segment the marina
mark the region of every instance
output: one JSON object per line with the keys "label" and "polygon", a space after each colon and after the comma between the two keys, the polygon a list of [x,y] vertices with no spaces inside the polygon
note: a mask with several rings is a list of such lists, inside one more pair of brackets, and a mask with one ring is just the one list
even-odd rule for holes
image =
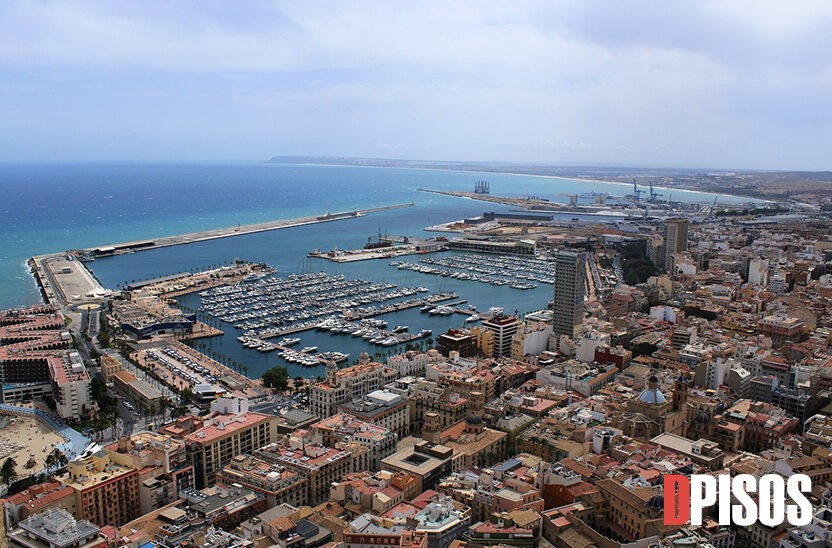
{"label": "marina", "polygon": [[537,288],[537,283],[553,284],[552,263],[548,258],[540,257],[529,258],[523,257],[506,257],[497,255],[465,254],[457,254],[449,257],[420,259],[419,263],[392,261],[388,264],[402,270],[409,270],[425,274],[442,276],[462,280],[468,280],[500,286],[508,286],[516,289],[525,290]]}
{"label": "marina", "polygon": [[[416,334],[409,334],[407,326],[399,326],[391,331],[385,331],[386,321],[372,319],[373,316],[424,306],[455,298],[456,294],[451,292],[419,298],[412,296],[429,291],[423,287],[399,287],[391,283],[374,283],[363,280],[350,280],[341,275],[331,276],[325,273],[290,275],[286,278],[272,277],[254,279],[214,288],[201,292],[200,311],[244,331],[237,339],[244,346],[264,353],[280,350],[283,357],[304,359],[297,354],[311,355],[318,347],[307,347],[298,352],[287,347],[300,342],[300,338],[286,338],[287,334],[317,329],[363,336],[370,344],[393,346],[428,336],[432,331],[423,330]],[[275,344],[264,339],[285,337]]]}

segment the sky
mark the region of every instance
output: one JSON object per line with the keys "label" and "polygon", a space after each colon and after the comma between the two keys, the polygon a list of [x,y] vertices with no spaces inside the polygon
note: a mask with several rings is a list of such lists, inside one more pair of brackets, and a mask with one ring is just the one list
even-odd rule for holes
{"label": "sky", "polygon": [[5,0],[0,3],[0,161],[261,161],[277,155],[319,155],[442,160],[748,169],[831,170],[832,114],[832,2],[822,1],[492,1],[305,1],[96,2]]}

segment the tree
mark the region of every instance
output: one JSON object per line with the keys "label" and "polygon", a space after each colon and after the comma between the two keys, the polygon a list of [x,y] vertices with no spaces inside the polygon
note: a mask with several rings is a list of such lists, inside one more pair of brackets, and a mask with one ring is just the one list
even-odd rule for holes
{"label": "tree", "polygon": [[642,342],[635,345],[631,348],[633,358],[644,355],[650,356],[658,350],[658,346],[654,344],[647,342]]}
{"label": "tree", "polygon": [[53,453],[51,452],[45,457],[44,462],[46,469],[47,474],[51,473],[51,469],[55,464],[55,457]]}
{"label": "tree", "polygon": [[280,366],[276,366],[266,371],[262,376],[264,386],[273,388],[279,391],[285,391],[288,387],[289,374],[287,368]]}
{"label": "tree", "polygon": [[9,485],[11,480],[15,477],[16,471],[15,472],[16,464],[15,460],[11,456],[5,460],[0,468],[0,479],[2,479],[2,482]]}

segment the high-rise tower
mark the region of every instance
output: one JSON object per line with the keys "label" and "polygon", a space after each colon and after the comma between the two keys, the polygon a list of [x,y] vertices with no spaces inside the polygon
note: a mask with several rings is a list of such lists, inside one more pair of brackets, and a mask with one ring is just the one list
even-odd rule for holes
{"label": "high-rise tower", "polygon": [[586,258],[584,252],[560,251],[555,254],[553,329],[555,335],[566,335],[574,339],[581,329],[584,315],[585,281],[585,268]]}
{"label": "high-rise tower", "polygon": [[673,255],[688,250],[688,237],[689,223],[688,219],[682,218],[670,218],[665,221],[662,259],[662,265],[666,271],[672,272],[673,268]]}

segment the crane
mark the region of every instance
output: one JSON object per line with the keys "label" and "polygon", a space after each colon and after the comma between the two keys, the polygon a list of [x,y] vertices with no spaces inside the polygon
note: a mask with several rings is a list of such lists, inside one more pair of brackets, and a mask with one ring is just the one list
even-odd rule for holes
{"label": "crane", "polygon": [[650,201],[653,202],[655,201],[657,197],[661,197],[663,195],[660,193],[655,192],[652,180],[649,184],[649,191]]}
{"label": "crane", "polygon": [[642,190],[638,188],[635,177],[633,180],[633,191],[637,202],[640,201],[640,196],[643,191]]}

